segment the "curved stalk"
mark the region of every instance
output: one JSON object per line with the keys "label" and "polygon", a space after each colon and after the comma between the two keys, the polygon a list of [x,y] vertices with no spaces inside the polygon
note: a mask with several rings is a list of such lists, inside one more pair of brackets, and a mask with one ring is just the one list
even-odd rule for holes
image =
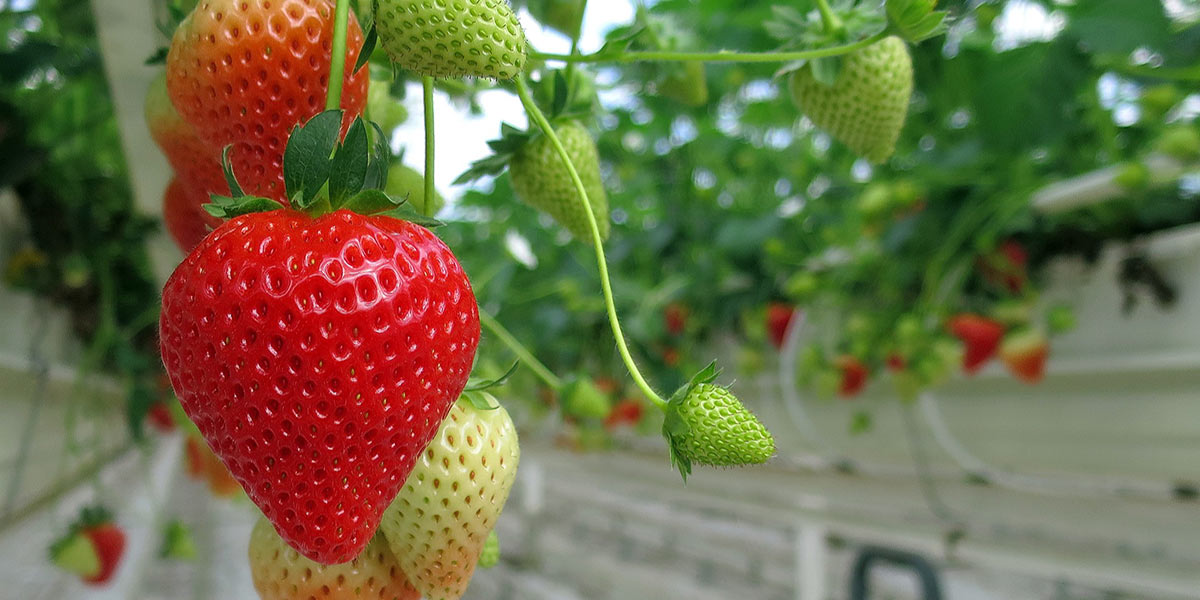
{"label": "curved stalk", "polygon": [[639,370],[630,353],[617,314],[603,244],[603,240],[584,185],[577,171],[563,145],[544,115],[533,101],[523,77],[518,77],[516,81],[516,91],[530,118],[544,133],[561,158],[579,194],[579,200],[584,206],[592,236],[608,318],[621,357],[635,383],[649,401],[662,409],[666,409],[666,402],[649,385]]}
{"label": "curved stalk", "polygon": [[532,371],[543,383],[557,391],[562,389],[564,385],[563,381],[541,362],[520,342],[493,316],[480,308],[479,315],[481,324],[515,354],[519,361]]}

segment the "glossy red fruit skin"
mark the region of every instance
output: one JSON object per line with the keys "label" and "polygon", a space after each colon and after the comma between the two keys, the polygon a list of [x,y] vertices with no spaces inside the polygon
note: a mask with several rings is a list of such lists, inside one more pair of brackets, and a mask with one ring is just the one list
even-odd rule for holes
{"label": "glossy red fruit skin", "polygon": [[841,397],[849,399],[857,396],[865,387],[868,381],[869,372],[866,366],[859,360],[852,356],[846,355],[838,358],[835,363],[841,374],[841,380],[838,392]]}
{"label": "glossy red fruit skin", "polygon": [[111,580],[115,573],[125,549],[126,539],[124,532],[114,524],[105,524],[86,529],[81,533],[91,541],[99,560],[101,568],[97,575],[82,579],[88,584],[98,586],[106,584]]}
{"label": "glossy red fruit skin", "polygon": [[767,309],[766,324],[769,337],[773,346],[777,349],[781,349],[784,343],[787,331],[795,314],[795,308],[789,305],[781,303],[771,303]]}
{"label": "glossy red fruit skin", "polygon": [[200,188],[190,187],[179,179],[173,179],[165,192],[163,202],[163,216],[166,229],[179,248],[186,253],[196,246],[211,231],[222,222],[204,211],[203,205],[210,203],[210,195]]}
{"label": "glossy red fruit skin", "polygon": [[[290,130],[325,109],[332,40],[334,3],[328,0],[202,0],[175,33],[167,59],[167,84],[173,104],[208,145],[220,149],[233,144],[231,163],[245,192],[286,202],[282,172],[283,153]],[[355,16],[351,14],[341,108],[346,112],[343,133],[353,118],[362,114],[366,103],[369,76],[367,68],[353,72],[364,37]]]}
{"label": "glossy red fruit skin", "polygon": [[962,314],[952,317],[947,323],[947,327],[952,334],[963,342],[964,346],[963,369],[968,374],[973,374],[977,372],[996,355],[1005,333],[1005,326],[1001,323],[992,319],[973,314]]}
{"label": "glossy red fruit skin", "polygon": [[160,333],[162,356],[181,404],[213,449],[291,547],[321,564],[344,563],[360,553],[374,533],[380,518],[466,384],[479,340],[478,308],[467,277],[449,249],[426,228],[388,217],[368,217],[342,210],[315,219],[293,210],[279,210],[234,218],[205,239],[174,272],[164,290]]}

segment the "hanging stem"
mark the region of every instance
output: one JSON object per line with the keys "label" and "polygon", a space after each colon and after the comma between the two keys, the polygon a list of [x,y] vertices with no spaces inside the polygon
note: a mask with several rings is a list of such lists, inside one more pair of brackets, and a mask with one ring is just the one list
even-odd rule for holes
{"label": "hanging stem", "polygon": [[821,15],[822,21],[827,32],[834,34],[841,33],[844,29],[844,25],[841,20],[831,8],[826,0],[816,0],[817,8]]}
{"label": "hanging stem", "polygon": [[521,76],[516,79],[516,91],[530,118],[543,132],[561,158],[579,194],[578,198],[583,205],[591,231],[608,318],[621,357],[635,383],[649,401],[662,409],[666,409],[666,403],[647,383],[630,354],[617,314],[603,244],[603,240],[584,185],[568,154],[547,119],[533,101],[527,86]]}
{"label": "hanging stem", "polygon": [[739,52],[729,51],[707,52],[685,52],[651,51],[619,53],[603,52],[585,55],[570,55],[529,52],[530,58],[545,61],[555,61],[569,63],[625,63],[655,61],[685,61],[740,63],[754,63],[787,62],[845,55],[855,52],[878,42],[888,36],[885,30],[860,41],[832,47],[790,52]]}
{"label": "hanging stem", "polygon": [[422,76],[423,92],[425,139],[425,163],[424,182],[425,186],[423,204],[421,208],[422,214],[429,215],[429,211],[435,190],[434,178],[435,172],[435,130],[434,97],[434,79],[429,76]]}
{"label": "hanging stem", "polygon": [[340,107],[342,95],[346,63],[350,0],[337,0],[335,16],[329,79],[329,83],[327,93],[326,110],[333,110]]}
{"label": "hanging stem", "polygon": [[[582,26],[587,6],[587,0],[582,0],[579,12],[579,18],[575,25],[572,34],[570,53],[571,56],[579,56],[579,43],[582,32]],[[571,81],[573,75],[576,67],[576,62],[571,62],[567,64],[567,80]]]}
{"label": "hanging stem", "polygon": [[514,353],[518,359],[538,377],[543,383],[557,391],[562,389],[564,384],[561,379],[542,363],[494,317],[481,309],[479,315],[481,324]]}

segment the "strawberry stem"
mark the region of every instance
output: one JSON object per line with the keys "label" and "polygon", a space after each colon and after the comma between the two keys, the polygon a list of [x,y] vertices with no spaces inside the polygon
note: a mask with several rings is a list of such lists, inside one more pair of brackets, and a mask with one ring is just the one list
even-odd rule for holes
{"label": "strawberry stem", "polygon": [[350,0],[337,0],[335,15],[329,79],[327,93],[326,110],[333,110],[339,108],[341,104],[346,61]]}
{"label": "strawberry stem", "polygon": [[516,82],[516,91],[531,120],[537,124],[561,158],[576,188],[591,230],[608,318],[621,357],[635,383],[647,398],[661,410],[666,410],[666,403],[648,384],[631,356],[618,318],[603,245],[603,240],[584,185],[570,157],[547,119],[533,101],[523,77],[517,77]]}
{"label": "strawberry stem", "polygon": [[845,28],[843,22],[831,8],[826,0],[816,0],[817,7],[821,15],[822,21],[827,32],[831,34],[838,35],[844,32]]}
{"label": "strawberry stem", "polygon": [[562,389],[564,385],[563,381],[552,372],[542,363],[495,318],[491,314],[479,309],[479,316],[481,324],[514,353],[518,359],[538,377],[543,383],[557,391]]}
{"label": "strawberry stem", "polygon": [[422,76],[424,111],[425,148],[424,192],[423,205],[421,209],[422,214],[429,216],[429,207],[435,193],[435,184],[434,180],[435,170],[435,137],[434,88],[434,79],[429,76]]}
{"label": "strawberry stem", "polygon": [[809,50],[788,52],[737,52],[731,51],[699,52],[643,51],[635,52],[599,52],[585,55],[555,54],[529,51],[529,58],[533,60],[552,61],[567,63],[624,63],[660,61],[737,63],[755,63],[788,62],[846,55],[870,46],[891,35],[885,30],[859,41],[847,44]]}

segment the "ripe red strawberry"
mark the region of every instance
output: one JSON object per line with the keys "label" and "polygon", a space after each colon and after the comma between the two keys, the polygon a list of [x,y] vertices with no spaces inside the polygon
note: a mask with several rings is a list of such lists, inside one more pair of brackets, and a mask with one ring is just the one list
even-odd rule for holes
{"label": "ripe red strawberry", "polygon": [[1006,336],[1000,350],[1001,357],[1011,373],[1017,378],[1028,383],[1038,383],[1044,378],[1046,365],[1049,353],[1049,341],[1041,330],[1029,329],[1012,333]]}
{"label": "ripe red strawberry", "polygon": [[834,363],[840,374],[840,382],[838,392],[843,398],[852,398],[858,395],[866,386],[869,375],[867,367],[856,357],[849,355],[844,355],[837,358]]}
{"label": "ripe red strawberry", "polygon": [[[286,201],[282,173],[283,154],[290,129],[324,110],[332,44],[334,3],[327,0],[202,0],[175,33],[167,59],[167,82],[172,102],[201,138],[214,149],[234,145],[231,161],[238,179],[247,193]],[[350,16],[346,70],[341,107],[346,111],[343,131],[365,108],[369,77],[368,70],[353,71],[363,39],[356,17]]]}
{"label": "ripe red strawberry", "polygon": [[897,353],[890,353],[886,359],[886,366],[889,371],[894,372],[898,372],[903,371],[907,368],[908,362],[905,357]]}
{"label": "ripe red strawberry", "polygon": [[148,422],[158,430],[164,433],[168,433],[174,430],[175,426],[174,419],[166,402],[157,402],[149,408],[146,417]]}
{"label": "ripe red strawberry", "polygon": [[767,309],[766,324],[768,335],[771,342],[776,349],[781,349],[784,343],[788,329],[796,312],[795,308],[787,304],[775,302],[768,305]]}
{"label": "ripe red strawberry", "polygon": [[632,398],[627,398],[614,405],[611,410],[604,423],[605,427],[611,430],[624,426],[636,426],[641,420],[644,413],[644,408],[641,402]]}
{"label": "ripe red strawberry", "polygon": [[1002,323],[979,315],[963,313],[952,317],[947,324],[949,331],[964,343],[963,369],[966,373],[973,374],[980,370],[996,353],[1006,330]]}
{"label": "ripe red strawberry", "polygon": [[210,231],[220,225],[221,220],[209,215],[202,207],[209,202],[210,195],[201,188],[190,186],[176,177],[170,183],[164,194],[163,205],[163,215],[166,229],[181,250],[186,253],[196,246]]}
{"label": "ripe red strawberry", "polygon": [[401,567],[428,600],[458,600],[466,590],[487,540],[506,502],[518,468],[520,449],[514,424],[505,409],[492,398],[485,396],[488,409],[482,408],[466,397],[455,404],[434,439],[420,456],[416,467],[384,516],[380,528]]}
{"label": "ripe red strawberry", "polygon": [[50,551],[52,561],[60,567],[70,572],[80,575],[86,584],[99,586],[108,583],[114,575],[125,550],[125,535],[122,529],[113,523],[111,514],[103,508],[86,508],[67,534],[54,543]]}
{"label": "ripe red strawberry", "polygon": [[163,359],[183,408],[219,457],[288,543],[307,557],[327,565],[356,557],[370,539],[382,514],[408,476],[413,464],[466,384],[480,334],[477,305],[465,273],[450,250],[426,228],[386,216],[363,216],[342,209],[316,218],[288,209],[237,216],[207,237],[175,271],[164,289],[160,335]]}
{"label": "ripe red strawberry", "polygon": [[667,333],[673,336],[678,336],[683,334],[686,330],[688,319],[690,312],[687,306],[681,303],[675,302],[666,306],[664,310],[664,320]]}
{"label": "ripe red strawberry", "polygon": [[421,595],[410,583],[381,536],[375,536],[358,556],[346,563],[327,566],[309,560],[291,548],[278,535],[267,520],[259,519],[251,535],[249,547],[250,570],[253,583],[261,600],[419,600]]}
{"label": "ripe red strawberry", "polygon": [[[145,102],[145,119],[152,138],[163,152],[176,175],[190,189],[195,189],[198,195],[218,194],[229,195],[229,189],[221,165],[221,148],[210,145],[201,140],[193,127],[179,114],[171,100],[167,90],[166,75],[162,74],[150,87]],[[203,213],[213,227],[219,225],[220,221]]]}

